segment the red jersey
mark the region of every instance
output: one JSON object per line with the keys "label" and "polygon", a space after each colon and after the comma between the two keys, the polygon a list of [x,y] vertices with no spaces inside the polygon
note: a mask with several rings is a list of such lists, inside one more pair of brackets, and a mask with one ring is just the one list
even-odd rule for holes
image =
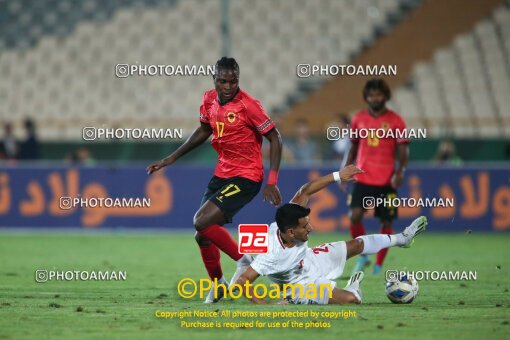
{"label": "red jersey", "polygon": [[363,170],[363,174],[356,175],[356,180],[361,183],[368,185],[379,186],[386,186],[391,184],[391,178],[394,172],[396,148],[397,144],[408,143],[410,139],[384,138],[377,138],[374,133],[368,133],[368,138],[358,138],[365,135],[358,130],[361,129],[377,129],[392,130],[392,135],[396,137],[396,130],[403,132],[406,128],[405,121],[395,112],[388,110],[377,118],[369,114],[368,109],[357,113],[353,118],[351,128],[353,132],[358,131],[358,137],[350,139],[354,143],[358,143],[358,149],[356,161],[356,166]]}
{"label": "red jersey", "polygon": [[219,104],[216,89],[205,92],[200,109],[200,122],[209,124],[213,131],[212,146],[218,153],[218,163],[215,169],[214,176],[225,178],[240,176],[258,182],[262,181],[264,177],[261,151],[262,135],[274,128],[274,124],[265,112],[260,103],[240,88],[235,97],[223,106]]}

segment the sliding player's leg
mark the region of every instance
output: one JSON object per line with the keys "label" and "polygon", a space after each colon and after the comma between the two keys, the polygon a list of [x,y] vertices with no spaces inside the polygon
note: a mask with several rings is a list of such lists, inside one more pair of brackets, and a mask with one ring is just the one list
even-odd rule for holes
{"label": "sliding player's leg", "polygon": [[420,216],[411,223],[402,233],[389,235],[383,234],[377,234],[360,236],[354,240],[346,241],[347,253],[347,259],[356,255],[364,255],[377,253],[382,249],[395,246],[404,247],[406,248],[411,246],[415,237],[426,229],[427,223],[427,218],[424,216]]}
{"label": "sliding player's leg", "polygon": [[[427,220],[425,216],[421,216],[413,221],[402,233],[392,235],[380,234],[366,235],[360,236],[353,240],[328,243],[311,249],[307,254],[309,262],[313,263],[318,277],[323,277],[329,280],[334,280],[341,276],[346,260],[357,255],[363,255],[374,254],[382,249],[394,246],[408,247],[412,244],[414,237],[426,229],[427,224]],[[353,273],[347,285],[343,290],[337,289],[333,290],[333,295],[328,303],[334,304],[357,303],[361,303],[362,298],[360,284],[364,275],[362,271]]]}

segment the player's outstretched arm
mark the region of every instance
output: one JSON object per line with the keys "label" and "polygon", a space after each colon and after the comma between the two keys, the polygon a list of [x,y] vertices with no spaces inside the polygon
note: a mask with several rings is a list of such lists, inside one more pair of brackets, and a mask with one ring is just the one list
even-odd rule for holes
{"label": "player's outstretched arm", "polygon": [[295,203],[303,206],[307,206],[310,197],[315,193],[321,190],[330,184],[336,181],[337,175],[342,182],[353,181],[356,174],[364,173],[363,171],[354,165],[350,164],[345,167],[335,175],[335,173],[320,177],[305,184],[298,190],[291,201],[291,203]]}
{"label": "player's outstretched arm", "polygon": [[207,140],[212,133],[212,130],[209,124],[202,123],[183,144],[176,150],[170,155],[164,159],[157,162],[149,165],[146,170],[149,175],[159,170],[164,167],[172,164],[179,158],[203,143],[203,142]]}
{"label": "player's outstretched arm", "polygon": [[264,136],[268,139],[270,145],[270,175],[267,183],[263,190],[263,201],[269,200],[268,201],[275,205],[280,205],[281,201],[281,195],[276,183],[277,181],[277,175],[279,170],[282,152],[282,140],[281,136],[279,132],[275,127]]}
{"label": "player's outstretched arm", "polygon": [[239,284],[241,290],[244,297],[245,297],[252,302],[258,304],[268,304],[265,300],[255,297],[254,292],[253,286],[253,282],[260,276],[250,265],[245,272],[238,279],[235,284]]}

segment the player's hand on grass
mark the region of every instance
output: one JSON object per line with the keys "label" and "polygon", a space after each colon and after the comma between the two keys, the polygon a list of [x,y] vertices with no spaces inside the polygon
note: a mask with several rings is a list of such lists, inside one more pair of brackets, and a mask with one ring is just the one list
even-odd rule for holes
{"label": "player's hand on grass", "polygon": [[396,189],[402,184],[403,180],[403,172],[398,171],[394,173],[391,180],[391,186],[395,189]]}
{"label": "player's hand on grass", "polygon": [[281,195],[279,190],[277,186],[269,184],[264,187],[263,192],[263,202],[268,201],[277,206],[281,204]]}
{"label": "player's hand on grass", "polygon": [[161,169],[167,165],[162,161],[158,161],[158,162],[151,164],[146,168],[147,174],[150,175],[155,172]]}
{"label": "player's hand on grass", "polygon": [[340,172],[340,176],[342,183],[353,181],[355,180],[354,176],[358,174],[364,173],[365,172],[354,165],[352,164],[343,168]]}

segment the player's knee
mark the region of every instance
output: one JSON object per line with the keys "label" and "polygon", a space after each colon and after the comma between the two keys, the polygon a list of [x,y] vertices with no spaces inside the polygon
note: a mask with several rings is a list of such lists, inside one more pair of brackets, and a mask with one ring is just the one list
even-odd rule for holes
{"label": "player's knee", "polygon": [[206,228],[204,215],[199,211],[194,215],[193,222],[194,226],[197,231],[200,231]]}
{"label": "player's knee", "polygon": [[196,234],[195,232],[195,239],[198,245],[203,246],[207,246],[211,244],[211,241],[206,238],[202,236],[197,232]]}
{"label": "player's knee", "polygon": [[364,243],[362,238],[357,238],[346,242],[347,248],[347,257],[349,258],[358,255],[362,253],[364,248]]}
{"label": "player's knee", "polygon": [[357,254],[361,254],[363,252],[364,248],[364,242],[362,238],[358,238],[354,240],[355,242],[354,247],[355,251]]}

